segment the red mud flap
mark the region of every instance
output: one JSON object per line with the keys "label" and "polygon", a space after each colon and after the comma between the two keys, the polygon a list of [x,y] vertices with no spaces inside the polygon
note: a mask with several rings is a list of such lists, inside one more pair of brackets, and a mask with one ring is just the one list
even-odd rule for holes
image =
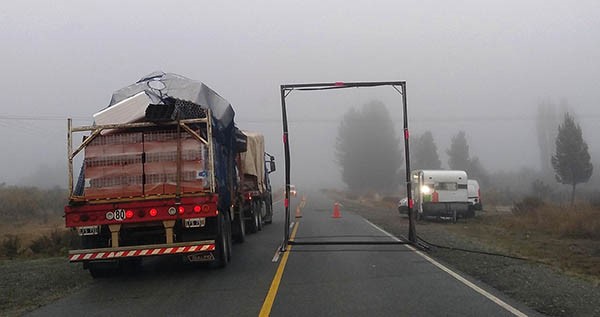
{"label": "red mud flap", "polygon": [[184,254],[199,254],[207,252],[210,256],[215,249],[215,240],[209,240],[205,241],[186,242],[170,244],[150,245],[125,247],[78,250],[69,251],[69,262],[75,262],[101,260],[108,260],[124,258],[141,257],[165,255]]}

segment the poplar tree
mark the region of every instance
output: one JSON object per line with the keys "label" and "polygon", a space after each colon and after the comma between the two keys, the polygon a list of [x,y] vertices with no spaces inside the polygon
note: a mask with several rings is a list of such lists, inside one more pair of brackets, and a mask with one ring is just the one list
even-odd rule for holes
{"label": "poplar tree", "polygon": [[367,190],[394,191],[399,183],[400,169],[403,163],[402,152],[400,146],[400,140],[395,133],[394,125],[389,112],[383,103],[374,101],[365,105],[359,111],[353,108],[346,112],[339,126],[336,142],[336,157],[342,173],[342,179],[351,190]]}
{"label": "poplar tree", "polygon": [[420,169],[435,169],[433,170],[441,169],[441,162],[439,158],[436,145],[434,141],[432,133],[430,131],[426,131],[426,132],[419,136],[415,138],[413,143],[411,145],[411,167],[413,170]]}

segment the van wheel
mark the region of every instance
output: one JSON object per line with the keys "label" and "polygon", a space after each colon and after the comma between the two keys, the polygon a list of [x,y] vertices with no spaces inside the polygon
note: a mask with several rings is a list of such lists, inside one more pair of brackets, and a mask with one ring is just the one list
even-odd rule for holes
{"label": "van wheel", "polygon": [[474,206],[470,205],[468,208],[467,214],[466,216],[467,218],[471,218],[475,217],[475,210]]}

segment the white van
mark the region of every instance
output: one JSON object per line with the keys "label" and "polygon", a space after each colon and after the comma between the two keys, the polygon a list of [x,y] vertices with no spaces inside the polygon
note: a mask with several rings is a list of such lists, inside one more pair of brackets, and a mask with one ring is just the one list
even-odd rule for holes
{"label": "white van", "polygon": [[466,171],[450,170],[416,170],[411,173],[413,187],[415,207],[418,218],[427,218],[450,219],[454,221],[460,217],[466,217],[470,216],[469,212],[468,187],[467,182],[468,180]]}
{"label": "white van", "polygon": [[470,214],[474,215],[476,210],[482,210],[482,204],[480,191],[480,187],[478,181],[473,179],[469,179],[468,182],[468,199],[470,203]]}

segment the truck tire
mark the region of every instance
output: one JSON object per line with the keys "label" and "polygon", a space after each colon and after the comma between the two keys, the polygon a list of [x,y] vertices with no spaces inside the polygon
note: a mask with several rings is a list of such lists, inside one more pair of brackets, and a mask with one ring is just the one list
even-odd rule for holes
{"label": "truck tire", "polygon": [[233,237],[236,243],[243,243],[245,240],[246,231],[245,228],[245,222],[243,218],[243,211],[240,210],[236,215],[236,219],[232,222],[234,230],[234,234]]}
{"label": "truck tire", "polygon": [[229,262],[231,255],[231,223],[222,212],[218,217],[218,225],[219,225],[217,238],[215,242],[215,250],[216,255],[214,265],[218,268],[222,268],[226,267]]}
{"label": "truck tire", "polygon": [[261,201],[257,203],[258,213],[257,211],[258,223],[257,221],[258,227],[258,231],[262,231],[263,227],[263,221],[265,214],[265,207],[264,202]]}
{"label": "truck tire", "polygon": [[266,201],[265,202],[266,211],[266,215],[264,219],[265,224],[271,224],[272,222],[273,214],[272,197],[270,193]]}
{"label": "truck tire", "polygon": [[107,278],[115,275],[120,272],[120,264],[116,261],[110,263],[96,262],[92,262],[86,263],[85,267],[88,269],[91,275],[94,279]]}
{"label": "truck tire", "polygon": [[256,233],[259,229],[259,223],[260,221],[259,216],[260,210],[258,205],[256,201],[253,201],[251,205],[251,216],[249,222],[248,221],[249,228],[248,228],[250,233]]}

